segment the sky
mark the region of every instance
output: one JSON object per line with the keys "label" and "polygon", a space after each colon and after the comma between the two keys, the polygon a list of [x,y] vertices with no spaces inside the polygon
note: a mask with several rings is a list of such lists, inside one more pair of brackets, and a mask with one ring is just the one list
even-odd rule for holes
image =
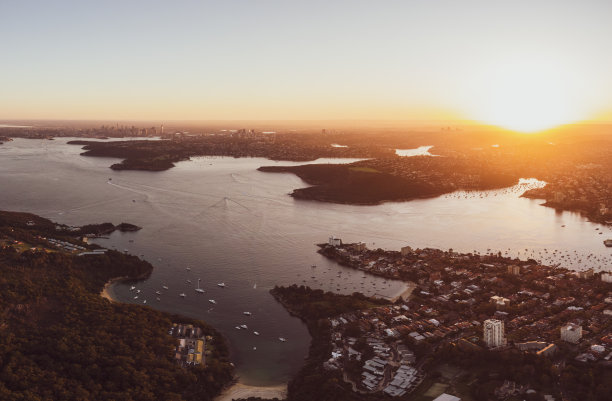
{"label": "sky", "polygon": [[539,129],[557,124],[585,120],[612,121],[612,23],[612,1],[432,0],[376,1],[344,0],[309,1],[235,0],[212,1],[156,0],[55,1],[0,0],[0,118],[4,119],[285,120],[367,119],[372,120],[473,120],[522,130]]}

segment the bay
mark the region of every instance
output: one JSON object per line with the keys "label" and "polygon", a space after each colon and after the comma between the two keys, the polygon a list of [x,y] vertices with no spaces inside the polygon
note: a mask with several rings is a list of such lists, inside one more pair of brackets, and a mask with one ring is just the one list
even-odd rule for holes
{"label": "bay", "polygon": [[[137,296],[126,283],[114,285],[113,292],[121,302],[141,303],[146,299],[148,306],[205,320],[221,331],[229,340],[233,359],[242,382],[251,385],[268,385],[286,382],[301,366],[308,350],[309,336],[304,325],[285,311],[267,292],[275,285],[302,284],[343,293],[361,292],[367,295],[395,296],[407,289],[404,283],[387,280],[341,267],[317,254],[317,245],[333,234],[348,242],[364,241],[368,247],[398,250],[401,246],[449,248],[464,252],[500,252],[504,255],[538,259],[580,270],[592,267],[596,270],[610,269],[612,253],[602,245],[602,239],[612,237],[610,228],[589,222],[576,213],[558,212],[540,205],[541,201],[519,198],[524,189],[544,184],[535,180],[522,180],[518,186],[498,191],[458,192],[431,199],[366,206],[340,205],[296,200],[287,195],[294,189],[307,185],[293,174],[262,173],[256,170],[261,165],[298,165],[304,163],[276,162],[259,158],[196,157],[164,172],[114,171],[107,168],[118,159],[83,157],[81,147],[66,144],[72,138],[57,138],[53,141],[18,139],[0,146],[0,209],[32,212],[64,224],[79,225],[109,221],[113,223],[128,222],[144,227],[137,233],[114,233],[107,239],[96,240],[101,245],[139,255],[156,266],[150,278],[135,285],[142,292]],[[349,162],[353,160],[318,160],[317,163]],[[195,292],[199,278],[205,294]],[[245,323],[249,330],[235,329]]]}

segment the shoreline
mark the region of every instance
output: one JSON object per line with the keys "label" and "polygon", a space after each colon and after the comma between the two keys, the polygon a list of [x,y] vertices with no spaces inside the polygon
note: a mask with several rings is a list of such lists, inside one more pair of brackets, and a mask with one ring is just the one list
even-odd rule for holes
{"label": "shoreline", "polygon": [[104,287],[100,293],[100,296],[105,299],[112,303],[120,302],[116,296],[115,292],[113,291],[112,287],[115,283],[126,280],[129,278],[127,276],[124,276],[120,277],[114,278],[108,281],[104,286]]}
{"label": "shoreline", "polygon": [[406,286],[406,288],[390,297],[389,296],[389,300],[393,303],[394,303],[401,298],[405,301],[409,298],[414,290],[417,286],[417,284],[409,281],[405,281],[401,280]]}
{"label": "shoreline", "polygon": [[258,397],[264,399],[270,399],[277,398],[280,400],[286,399],[287,389],[287,384],[272,385],[266,386],[254,386],[241,383],[239,380],[226,388],[213,400],[217,401],[231,401],[234,399],[246,399],[250,397]]}

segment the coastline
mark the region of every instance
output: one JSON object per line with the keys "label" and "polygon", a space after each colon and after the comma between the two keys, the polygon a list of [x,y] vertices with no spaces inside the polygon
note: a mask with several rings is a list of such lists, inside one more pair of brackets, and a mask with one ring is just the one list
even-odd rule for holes
{"label": "coastline", "polygon": [[114,291],[112,287],[115,283],[128,279],[128,277],[124,276],[120,277],[114,278],[108,281],[104,286],[104,287],[100,293],[101,297],[106,299],[112,303],[119,302]]}
{"label": "coastline", "polygon": [[231,401],[234,399],[246,399],[250,397],[258,397],[264,399],[270,399],[277,398],[281,400],[286,398],[287,390],[287,384],[274,385],[268,386],[254,386],[243,384],[238,381],[223,390],[215,399],[215,401]]}
{"label": "coastline", "polygon": [[406,288],[397,293],[391,297],[389,297],[389,300],[393,303],[394,303],[401,298],[405,301],[409,298],[412,293],[417,286],[415,283],[401,280],[406,286]]}

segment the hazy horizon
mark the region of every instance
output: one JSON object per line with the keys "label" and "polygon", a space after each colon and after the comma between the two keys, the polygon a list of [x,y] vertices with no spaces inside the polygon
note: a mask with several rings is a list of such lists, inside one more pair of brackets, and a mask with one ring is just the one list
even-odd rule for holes
{"label": "hazy horizon", "polygon": [[1,66],[0,118],[9,120],[216,121],[334,120],[474,121],[520,131],[536,131],[572,122],[612,121],[612,55],[606,51],[612,29],[606,18],[612,14],[612,4],[604,1],[580,2],[556,1],[500,3],[474,0],[462,2],[390,2],[383,5],[357,1],[312,2],[299,4],[276,1],[252,2],[121,2],[89,3],[73,1],[46,2],[30,1],[0,5],[5,21],[0,30],[6,39],[0,49],[7,56]]}

